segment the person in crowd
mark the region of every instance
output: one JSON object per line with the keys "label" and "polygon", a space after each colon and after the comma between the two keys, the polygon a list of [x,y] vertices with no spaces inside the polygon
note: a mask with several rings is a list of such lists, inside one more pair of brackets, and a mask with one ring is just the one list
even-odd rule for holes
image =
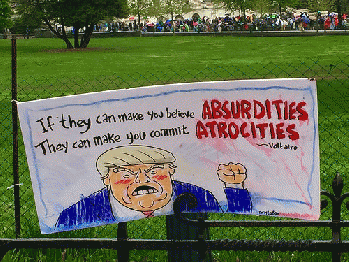
{"label": "person in crowd", "polygon": [[327,16],[324,22],[324,30],[326,30],[330,29],[331,21],[330,17],[328,16]]}
{"label": "person in crowd", "polygon": [[[170,32],[174,30],[177,32],[212,32],[233,31],[250,30],[248,29],[265,31],[270,30],[284,30],[288,29],[301,31],[311,29],[326,29],[324,30],[333,29],[339,29],[339,26],[346,27],[346,15],[342,17],[342,23],[340,26],[338,17],[333,13],[326,17],[322,17],[321,12],[317,13],[315,20],[312,20],[307,13],[304,12],[299,15],[287,15],[279,16],[274,14],[270,15],[266,14],[258,18],[254,15],[250,16],[232,16],[226,15],[223,17],[216,17],[212,18],[205,16],[201,17],[197,14],[191,18],[178,21],[174,21],[174,26],[171,20],[167,20],[165,24],[160,22],[154,25],[149,23],[144,30],[151,31],[155,30],[159,32]],[[128,26],[129,30],[137,30],[136,24],[130,23]],[[117,32],[118,24],[120,25],[120,30],[125,27],[123,22],[115,25]],[[104,26],[99,29],[97,25],[95,31],[104,29]],[[114,31],[114,26],[107,26],[110,28]]]}

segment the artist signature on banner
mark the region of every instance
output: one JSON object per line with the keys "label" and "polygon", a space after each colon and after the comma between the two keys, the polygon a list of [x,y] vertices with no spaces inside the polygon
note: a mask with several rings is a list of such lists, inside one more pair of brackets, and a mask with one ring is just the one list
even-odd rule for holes
{"label": "artist signature on banner", "polygon": [[274,149],[284,149],[293,150],[297,150],[299,147],[288,144],[283,144],[280,142],[276,142],[278,143],[263,143],[255,144],[258,146],[263,146],[268,147]]}

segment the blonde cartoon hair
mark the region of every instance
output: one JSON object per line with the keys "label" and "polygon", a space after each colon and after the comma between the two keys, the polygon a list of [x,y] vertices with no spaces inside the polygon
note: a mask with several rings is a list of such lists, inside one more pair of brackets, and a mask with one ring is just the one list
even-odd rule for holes
{"label": "blonde cartoon hair", "polygon": [[176,160],[172,153],[166,150],[149,146],[137,145],[131,145],[129,146],[121,146],[109,149],[99,156],[96,162],[96,166],[98,171],[101,175],[102,179],[107,177],[110,168],[120,166],[126,166],[142,164],[171,164],[169,168],[176,168],[172,163]]}

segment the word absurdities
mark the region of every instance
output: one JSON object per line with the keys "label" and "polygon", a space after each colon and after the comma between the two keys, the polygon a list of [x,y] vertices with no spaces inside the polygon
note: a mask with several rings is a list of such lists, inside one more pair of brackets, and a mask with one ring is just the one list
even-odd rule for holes
{"label": "word absurdities", "polygon": [[[203,121],[198,120],[196,126],[196,135],[198,139],[209,138],[226,138],[235,139],[241,136],[245,138],[250,137],[262,139],[266,137],[273,139],[283,139],[287,137],[292,140],[299,140],[299,134],[296,129],[296,124],[290,121],[306,121],[310,118],[305,108],[307,104],[304,101],[300,102],[277,100],[266,100],[263,102],[255,100],[250,101],[246,100],[234,101],[220,101],[215,99],[208,101],[204,101],[202,111],[202,117]],[[261,119],[273,119],[267,122],[262,122]],[[277,118],[277,123],[274,122]]]}

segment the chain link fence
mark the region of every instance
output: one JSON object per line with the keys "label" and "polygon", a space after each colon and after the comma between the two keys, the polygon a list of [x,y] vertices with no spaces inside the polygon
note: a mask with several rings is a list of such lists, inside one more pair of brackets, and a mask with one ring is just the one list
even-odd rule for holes
{"label": "chain link fence", "polygon": [[[189,70],[174,68],[165,72],[154,72],[150,71],[141,74],[136,72],[123,75],[105,75],[94,79],[72,78],[55,78],[32,77],[24,79],[18,78],[18,101],[24,101],[107,90],[174,83],[245,79],[292,78],[313,78],[317,79],[319,118],[320,163],[321,181],[321,189],[331,191],[331,184],[336,172],[342,173],[344,180],[344,192],[348,192],[349,147],[349,64],[340,59],[334,61],[323,63],[313,60],[291,64],[276,64],[229,67],[209,67]],[[0,119],[1,123],[0,142],[1,157],[0,166],[1,170],[0,217],[0,238],[15,238],[15,229],[12,166],[12,131],[10,78],[0,84],[3,88],[0,95],[1,107]],[[97,238],[116,238],[117,230],[117,225],[112,225],[42,236],[40,232],[22,137],[19,136],[19,173],[21,205],[21,237],[26,238],[44,237]],[[216,228],[210,229],[210,239],[243,239],[328,240],[332,238],[330,228],[245,228],[241,227],[224,229]],[[54,261],[58,260],[77,261],[116,261],[116,251],[110,250],[69,250],[22,250],[18,252],[10,252],[5,256],[4,261]],[[327,261],[332,256],[326,253],[294,252],[280,253],[256,252],[214,251],[212,255],[214,261],[264,261],[268,260],[277,261],[285,260],[290,261]],[[166,239],[166,217],[156,217],[148,219],[128,223],[129,238],[142,239]],[[130,258],[134,261],[166,261],[167,257],[166,251],[130,251]],[[267,219],[254,216],[245,216],[230,214],[211,214],[208,218],[222,220],[227,219],[236,220]],[[321,219],[331,219],[331,206],[322,210]],[[349,240],[348,230],[343,229],[342,240]],[[348,219],[348,211],[343,208],[342,213],[342,219]]]}

